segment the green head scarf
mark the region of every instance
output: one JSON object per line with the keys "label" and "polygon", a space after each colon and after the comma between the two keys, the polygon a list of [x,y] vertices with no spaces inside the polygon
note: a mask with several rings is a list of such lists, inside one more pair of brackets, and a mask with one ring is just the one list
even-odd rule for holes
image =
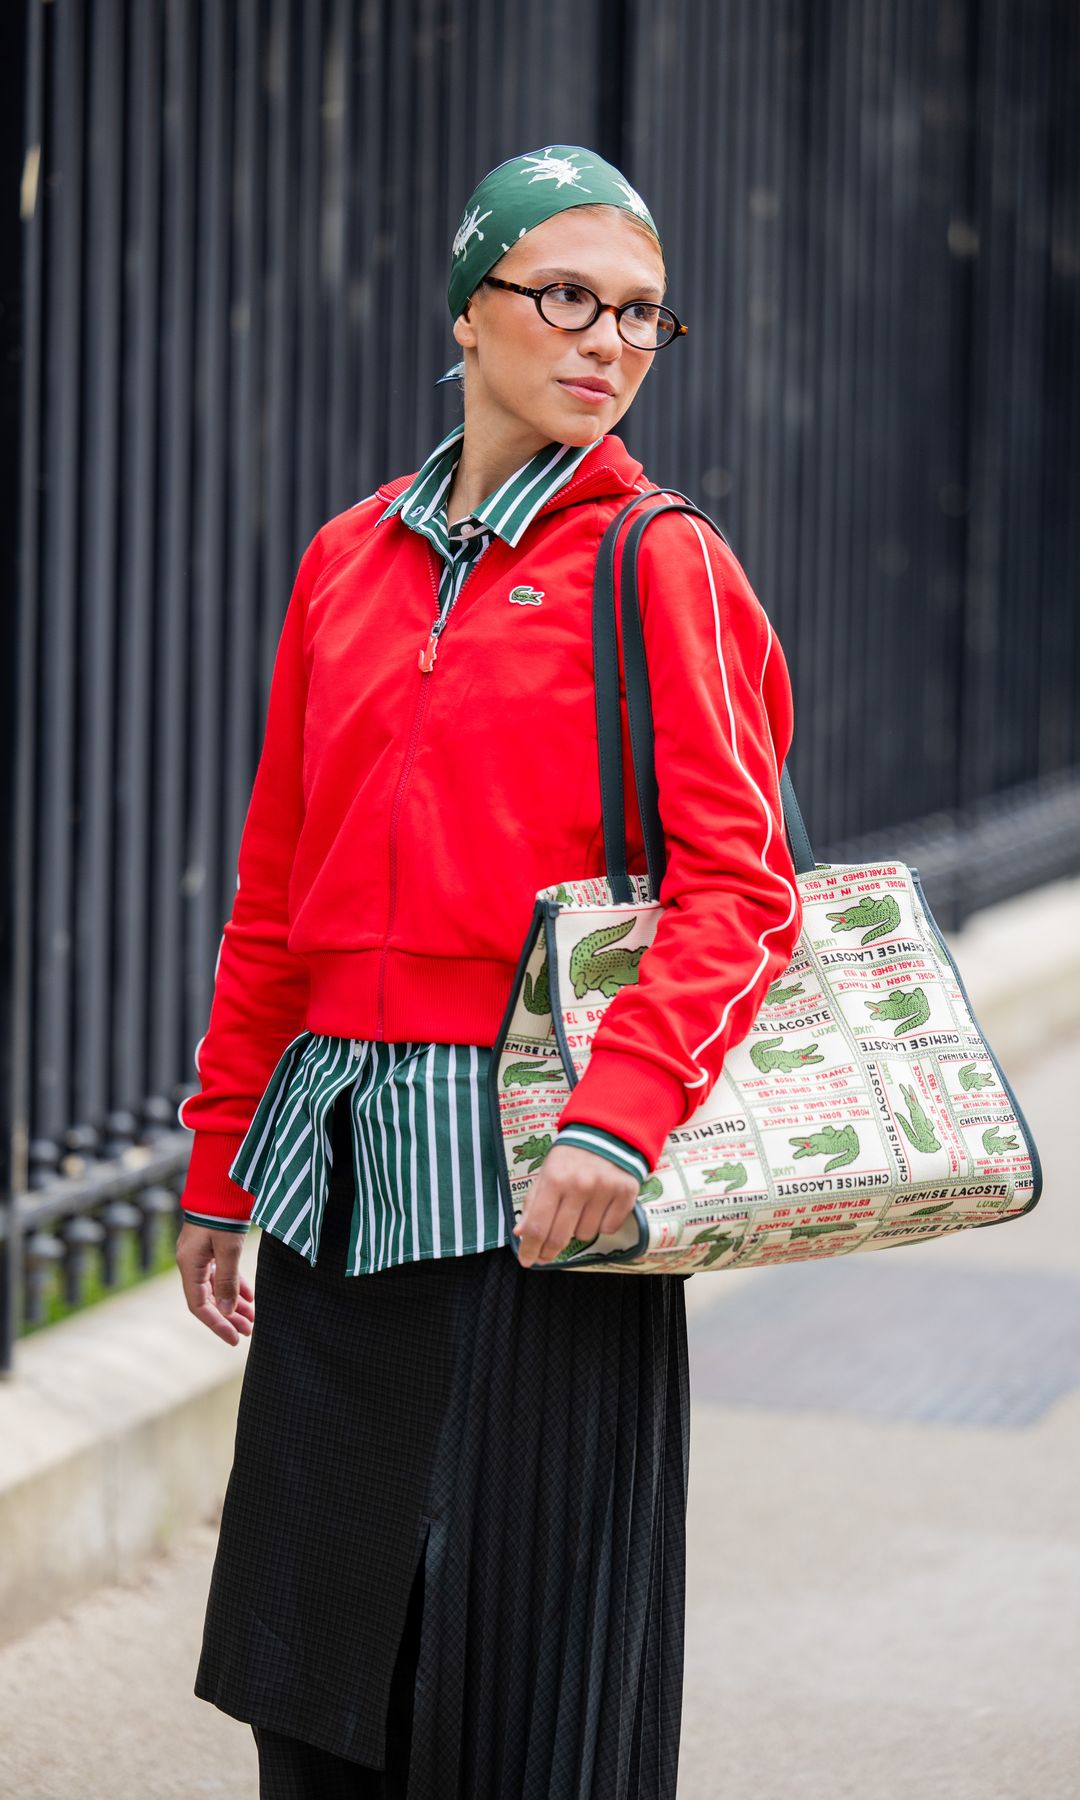
{"label": "green head scarf", "polygon": [[[521,236],[554,214],[577,206],[602,203],[626,210],[642,221],[660,243],[658,232],[644,201],[618,169],[591,150],[574,145],[553,145],[509,159],[487,174],[469,197],[453,240],[447,297],[452,320],[457,318],[480,281]],[[464,363],[458,363],[439,379],[446,382],[462,374]]]}

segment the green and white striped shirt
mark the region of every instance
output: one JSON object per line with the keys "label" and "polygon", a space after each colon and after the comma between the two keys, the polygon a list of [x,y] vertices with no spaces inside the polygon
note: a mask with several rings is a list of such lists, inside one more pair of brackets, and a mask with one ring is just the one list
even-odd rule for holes
{"label": "green and white striped shirt", "polygon": [[[479,1252],[509,1242],[512,1221],[503,1216],[486,1084],[492,1051],[488,1046],[345,1039],[303,1032],[283,1052],[230,1169],[231,1177],[256,1197],[251,1220],[315,1264],[332,1160],[330,1120],[337,1094],[349,1091],[355,1200],[346,1272],[370,1273],[408,1261]],[[381,513],[376,525],[395,514],[432,544],[442,560],[437,632],[445,622],[472,568],[496,535],[515,547],[539,509],[565,484],[594,445],[548,444],[483,501],[468,518],[449,528],[445,503],[461,451],[464,426],[459,424],[435,447],[407,488]],[[597,1151],[644,1182],[650,1170],[645,1155],[619,1137],[587,1123],[563,1127],[554,1141]],[[186,1211],[187,1219],[221,1228],[224,1222]]]}
{"label": "green and white striped shirt", "polygon": [[251,1220],[315,1263],[332,1153],[330,1119],[336,1096],[347,1090],[351,1117],[354,1205],[346,1270],[356,1275],[408,1261],[480,1251],[508,1240],[495,1178],[485,1081],[491,1051],[479,1046],[341,1039],[304,1033],[290,1045],[278,1065],[231,1169],[233,1178],[257,1196]]}

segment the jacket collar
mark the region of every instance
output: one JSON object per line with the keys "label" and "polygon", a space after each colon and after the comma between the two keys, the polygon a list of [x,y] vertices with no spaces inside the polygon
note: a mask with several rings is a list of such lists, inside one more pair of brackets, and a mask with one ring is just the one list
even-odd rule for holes
{"label": "jacket collar", "polygon": [[[515,547],[537,513],[571,478],[593,445],[576,447],[555,441],[544,446],[475,508],[469,518]],[[443,555],[448,551],[445,502],[461,452],[465,424],[459,422],[433,450],[409,484],[389,504],[376,523],[397,512],[410,527],[432,538]]]}
{"label": "jacket collar", "polygon": [[[528,517],[511,519],[509,530],[500,530],[492,518],[485,517],[497,496],[489,496],[474,515],[515,546],[533,519],[567,506],[600,499],[624,497],[648,485],[642,464],[630,454],[620,437],[610,432],[581,452],[577,447],[562,446],[578,459],[573,471],[558,481],[554,491],[545,485],[544,496],[531,506],[526,502]],[[375,497],[390,502],[375,523],[400,513],[409,503],[408,496],[419,488],[426,470],[429,474],[440,454],[445,458],[449,446],[454,446],[449,467],[456,466],[464,426],[460,423],[441,443],[416,473],[391,479],[378,489]],[[545,464],[557,446],[547,446],[525,468]],[[434,504],[441,505],[446,488]],[[517,481],[523,470],[512,479]]]}

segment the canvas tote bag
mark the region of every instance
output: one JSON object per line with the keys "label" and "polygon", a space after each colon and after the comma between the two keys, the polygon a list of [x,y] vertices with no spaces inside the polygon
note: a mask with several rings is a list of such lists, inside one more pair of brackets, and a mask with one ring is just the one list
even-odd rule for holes
{"label": "canvas tote bag", "polygon": [[[972,1011],[959,971],[929,910],[917,870],[891,860],[864,864],[816,864],[786,767],[780,780],[785,822],[804,911],[803,927],[788,970],[771,984],[747,1038],[728,1051],[721,1074],[689,1119],[672,1132],[620,1231],[571,1243],[543,1269],[682,1274],[823,1258],[930,1239],[1019,1217],[1036,1205],[1042,1184],[1038,1152],[1018,1102]],[[653,759],[652,719],[636,578],[636,556],[642,533],[660,512],[691,512],[727,541],[719,526],[677,490],[653,488],[628,503],[607,528],[598,553],[593,602],[593,641],[606,876],[562,881],[539,891],[490,1063],[488,1092],[504,1213],[511,1228],[556,1133],[559,1113],[588,1064],[592,1036],[623,985],[636,979],[658,924],[665,853]],[[627,874],[615,585],[617,553],[627,708],[635,783],[648,875]],[[659,494],[622,533],[625,517]]]}

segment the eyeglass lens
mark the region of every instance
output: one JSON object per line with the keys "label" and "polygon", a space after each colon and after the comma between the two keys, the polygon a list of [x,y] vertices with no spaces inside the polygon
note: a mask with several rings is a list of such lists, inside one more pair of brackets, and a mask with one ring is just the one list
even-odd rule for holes
{"label": "eyeglass lens", "polygon": [[[546,288],[541,295],[539,304],[543,316],[550,324],[570,330],[581,329],[593,322],[599,305],[598,298],[589,290],[577,285],[557,284]],[[653,303],[642,301],[632,303],[617,321],[620,333],[626,341],[639,348],[655,348],[667,342],[674,332],[674,316],[665,308]]]}

